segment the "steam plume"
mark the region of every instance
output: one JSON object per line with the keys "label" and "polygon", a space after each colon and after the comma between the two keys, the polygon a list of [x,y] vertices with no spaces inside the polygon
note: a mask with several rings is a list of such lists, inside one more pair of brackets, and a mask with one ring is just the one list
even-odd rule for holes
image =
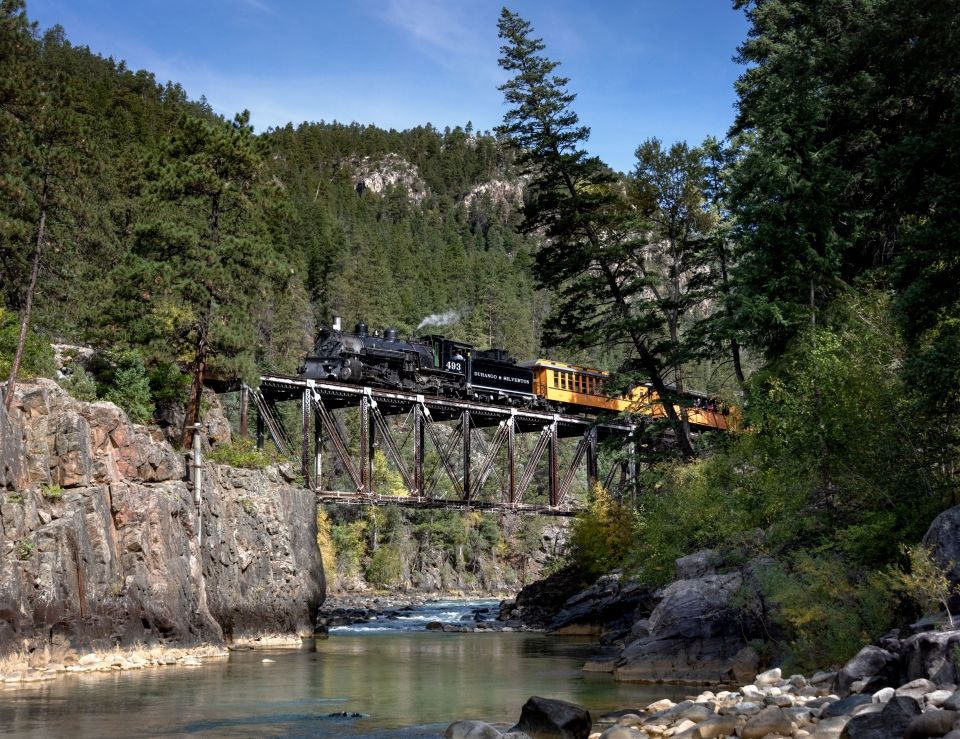
{"label": "steam plume", "polygon": [[455,310],[451,310],[444,313],[427,315],[417,326],[416,329],[418,331],[422,328],[428,326],[443,326],[451,324],[460,319],[460,312]]}

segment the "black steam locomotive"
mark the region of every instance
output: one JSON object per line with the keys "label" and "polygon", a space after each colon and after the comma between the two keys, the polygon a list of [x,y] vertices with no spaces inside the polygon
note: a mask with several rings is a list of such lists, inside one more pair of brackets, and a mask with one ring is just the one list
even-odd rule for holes
{"label": "black steam locomotive", "polygon": [[520,366],[501,349],[479,350],[468,344],[451,340],[439,335],[431,335],[401,340],[396,329],[385,329],[382,336],[371,335],[365,322],[357,323],[353,333],[341,331],[336,321],[333,327],[324,327],[318,334],[313,351],[300,369],[300,376],[307,379],[337,381],[397,388],[420,393],[454,397],[468,397],[486,401],[528,406],[536,405],[540,399],[533,393],[533,375],[531,369]]}

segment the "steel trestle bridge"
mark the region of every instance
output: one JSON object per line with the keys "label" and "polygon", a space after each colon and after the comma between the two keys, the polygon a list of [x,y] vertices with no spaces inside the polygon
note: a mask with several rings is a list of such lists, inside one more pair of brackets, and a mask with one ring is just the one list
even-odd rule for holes
{"label": "steel trestle bridge", "polygon": [[[247,435],[247,418],[251,400],[257,408],[257,446],[262,448],[268,433],[278,448],[297,461],[305,483],[324,502],[407,506],[411,507],[514,511],[550,515],[573,515],[579,503],[570,495],[577,481],[590,488],[599,480],[598,451],[600,442],[613,436],[624,437],[635,446],[637,426],[621,421],[599,422],[595,419],[330,381],[319,381],[279,375],[262,376],[259,389],[240,386],[241,435]],[[627,461],[611,464],[603,484],[608,488],[634,485],[636,454],[629,454]],[[296,443],[280,421],[278,403],[299,402],[299,438]],[[359,410],[350,430],[338,411],[347,407]],[[388,485],[383,479],[384,459],[392,474]]]}

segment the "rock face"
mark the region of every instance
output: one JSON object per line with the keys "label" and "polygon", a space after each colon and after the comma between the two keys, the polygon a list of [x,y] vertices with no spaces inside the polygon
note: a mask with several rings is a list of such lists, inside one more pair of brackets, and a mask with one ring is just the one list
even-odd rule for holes
{"label": "rock face", "polygon": [[626,637],[634,625],[637,613],[649,614],[654,602],[652,590],[636,583],[621,582],[620,574],[612,574],[600,578],[593,586],[567,599],[560,610],[546,626],[549,630],[559,634],[599,634],[604,643],[613,643]]}
{"label": "rock face", "polygon": [[415,204],[420,204],[427,196],[427,187],[417,167],[395,153],[389,153],[377,160],[366,157],[352,161],[355,173],[355,188],[358,194],[368,191],[382,196],[391,188],[399,187],[404,196]]}
{"label": "rock face", "polygon": [[948,576],[953,586],[953,594],[950,600],[951,611],[955,613],[960,609],[960,594],[957,587],[960,583],[960,506],[956,506],[939,514],[934,520],[922,540],[923,545],[927,547],[936,563],[948,571]]}
{"label": "rock face", "polygon": [[661,591],[659,601],[647,620],[639,621],[634,625],[633,640],[626,645],[615,662],[614,674],[617,679],[629,681],[650,681],[669,680],[715,682],[730,682],[738,670],[748,674],[739,663],[743,661],[746,642],[755,629],[749,618],[749,612],[731,605],[731,598],[740,591],[744,581],[743,573],[733,572],[719,575],[713,574],[674,582]]}
{"label": "rock face", "polygon": [[137,641],[182,643],[213,642],[270,634],[308,633],[325,590],[317,545],[315,511],[311,493],[285,485],[276,470],[250,471],[207,465],[199,515],[190,486],[183,481],[184,461],[155,431],[131,424],[121,410],[109,403],[79,403],[51,381],[40,380],[18,386],[9,418],[0,415],[3,486],[0,501],[0,652],[51,641],[129,643]]}

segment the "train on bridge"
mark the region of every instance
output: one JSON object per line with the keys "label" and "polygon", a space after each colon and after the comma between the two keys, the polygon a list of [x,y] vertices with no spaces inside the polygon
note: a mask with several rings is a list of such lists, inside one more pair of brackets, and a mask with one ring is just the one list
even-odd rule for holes
{"label": "train on bridge", "polygon": [[[655,418],[665,418],[666,412],[655,390],[645,385],[637,386],[624,396],[607,393],[608,372],[545,359],[517,362],[500,349],[483,349],[436,334],[402,340],[396,329],[386,328],[381,335],[371,334],[366,323],[358,322],[352,333],[342,331],[337,319],[333,326],[322,328],[299,373],[302,379],[329,380],[400,389],[423,394],[472,399],[481,402],[568,413],[632,412]],[[683,392],[678,395],[675,405],[678,412],[683,408],[692,427],[705,430],[728,430],[736,426],[736,414],[716,399],[699,393]]]}

